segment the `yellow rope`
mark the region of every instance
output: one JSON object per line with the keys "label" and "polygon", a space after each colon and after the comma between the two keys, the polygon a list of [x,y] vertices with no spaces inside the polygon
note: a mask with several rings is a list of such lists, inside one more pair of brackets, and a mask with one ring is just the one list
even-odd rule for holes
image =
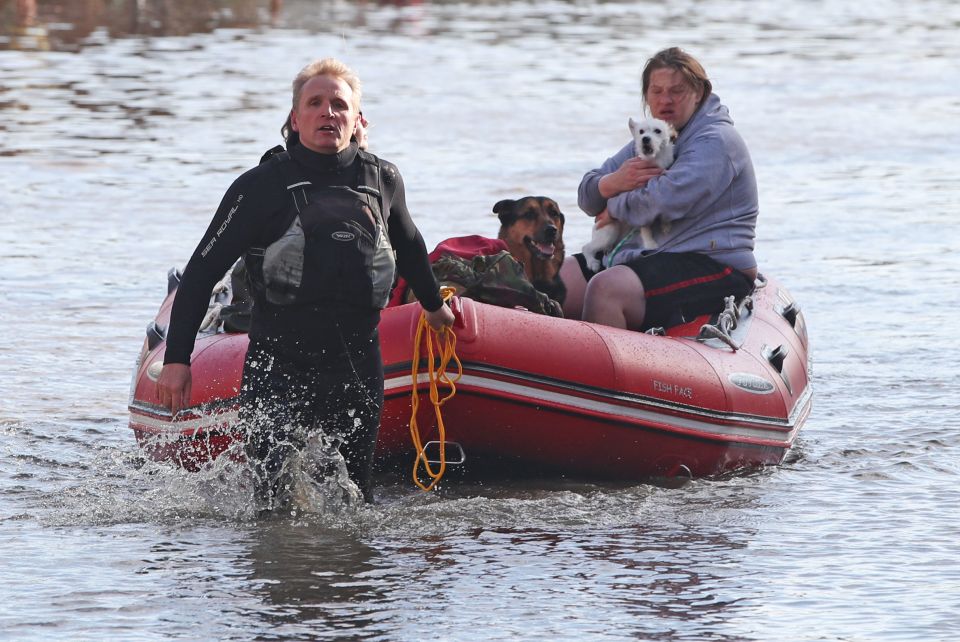
{"label": "yellow rope", "polygon": [[[446,470],[445,445],[445,428],[441,412],[441,406],[456,394],[456,383],[462,375],[462,365],[456,354],[456,335],[451,327],[443,328],[439,331],[432,329],[427,322],[425,312],[421,313],[416,333],[412,361],[412,391],[411,396],[412,412],[409,426],[416,455],[413,467],[413,480],[418,487],[425,491],[431,491],[440,480]],[[421,345],[425,340],[426,346],[430,391],[430,398],[437,419],[438,437],[440,445],[440,465],[436,473],[431,467],[426,454],[417,423],[417,414],[419,406],[418,375]],[[455,361],[458,373],[452,378],[448,376],[446,369],[451,359]],[[418,473],[421,462],[431,482],[427,485],[421,482]],[[453,288],[445,287],[440,290],[445,302],[456,292]],[[449,387],[449,393],[441,399],[438,388],[441,382]],[[435,345],[440,358],[439,367],[435,367]]]}

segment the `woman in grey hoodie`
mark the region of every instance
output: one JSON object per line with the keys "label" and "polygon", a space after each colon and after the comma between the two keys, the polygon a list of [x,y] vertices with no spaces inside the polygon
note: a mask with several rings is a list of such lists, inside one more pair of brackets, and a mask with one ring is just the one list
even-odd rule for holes
{"label": "woman in grey hoodie", "polygon": [[758,203],[756,180],[748,150],[699,62],[680,48],[668,48],[648,60],[642,75],[643,102],[653,117],[669,122],[677,132],[674,163],[664,171],[653,162],[636,157],[632,140],[600,167],[587,172],[579,185],[578,204],[589,216],[609,216],[632,227],[653,226],[657,249],[644,249],[639,233],[629,237],[603,263],[609,266],[598,273],[590,271],[582,254],[567,258],[560,273],[568,291],[564,307],[565,316],[617,327],[639,330],[679,323],[722,309],[724,296],[743,296],[752,291],[757,269],[753,252]]}

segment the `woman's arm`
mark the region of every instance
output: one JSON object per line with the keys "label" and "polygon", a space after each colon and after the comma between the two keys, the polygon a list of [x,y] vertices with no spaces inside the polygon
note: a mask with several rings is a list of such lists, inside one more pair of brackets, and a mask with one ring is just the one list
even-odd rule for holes
{"label": "woman's arm", "polygon": [[703,214],[730,185],[736,176],[736,170],[719,136],[706,136],[694,144],[687,146],[685,151],[679,154],[674,163],[663,175],[650,179],[641,187],[621,193],[609,199],[608,208],[613,217],[635,226],[649,225],[658,219],[672,221],[684,218],[695,218]]}
{"label": "woman's arm", "polygon": [[607,201],[613,193],[609,186],[605,190],[601,188],[600,184],[603,179],[617,170],[629,159],[634,156],[634,145],[631,141],[612,157],[608,158],[600,167],[587,172],[582,179],[578,189],[578,206],[590,216],[596,216],[607,207]]}

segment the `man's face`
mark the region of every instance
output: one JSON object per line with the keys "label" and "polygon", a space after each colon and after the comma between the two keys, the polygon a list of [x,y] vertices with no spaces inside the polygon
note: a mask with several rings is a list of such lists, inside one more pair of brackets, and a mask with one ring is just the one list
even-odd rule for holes
{"label": "man's face", "polygon": [[313,151],[326,154],[335,154],[348,146],[356,128],[359,112],[354,107],[352,89],[343,79],[327,75],[320,75],[312,78],[303,85],[297,107],[291,111],[291,126],[299,135],[301,144]]}

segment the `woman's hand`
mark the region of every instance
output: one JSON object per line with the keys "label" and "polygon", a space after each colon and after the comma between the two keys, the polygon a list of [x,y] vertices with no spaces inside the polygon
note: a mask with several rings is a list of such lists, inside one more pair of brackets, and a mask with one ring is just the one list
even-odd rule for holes
{"label": "woman's hand", "polygon": [[615,171],[601,178],[598,185],[601,196],[607,199],[611,198],[619,194],[633,190],[643,186],[651,179],[663,174],[664,170],[652,161],[635,157],[627,160]]}
{"label": "woman's hand", "polygon": [[190,399],[192,380],[190,366],[185,364],[171,363],[163,366],[157,385],[157,392],[161,404],[169,408],[174,418],[182,408],[186,407]]}

